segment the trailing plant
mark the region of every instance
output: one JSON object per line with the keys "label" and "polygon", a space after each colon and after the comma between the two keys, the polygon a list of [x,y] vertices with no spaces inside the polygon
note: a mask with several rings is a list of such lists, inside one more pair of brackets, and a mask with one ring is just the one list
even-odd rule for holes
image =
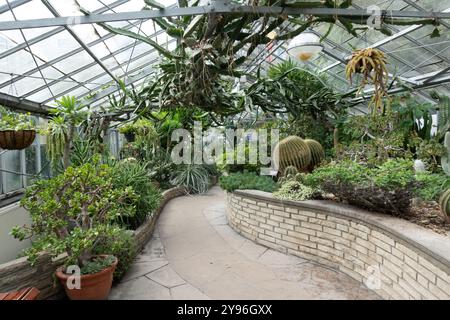
{"label": "trailing plant", "polygon": [[87,119],[88,115],[83,104],[74,97],[65,96],[55,102],[57,102],[56,107],[50,110],[50,113],[55,116],[49,121],[47,129],[45,132],[47,136],[47,152],[53,167],[57,170],[62,157],[62,164],[64,169],[68,168],[70,164],[70,154],[73,140],[74,140],[77,134],[76,127]]}
{"label": "trailing plant", "polygon": [[25,196],[21,201],[21,205],[29,211],[32,223],[28,226],[16,227],[12,230],[12,235],[20,240],[32,239],[32,247],[24,251],[33,265],[40,253],[44,251],[55,257],[63,253],[67,253],[66,265],[77,265],[82,268],[92,261],[94,245],[101,239],[115,236],[120,233],[120,229],[112,224],[118,216],[133,215],[135,208],[128,201],[136,195],[130,186],[122,189],[113,188],[111,168],[105,165],[101,165],[97,158],[94,163],[88,163],[76,168],[70,167],[62,174],[48,180],[40,180],[26,190]]}
{"label": "trailing plant", "polygon": [[311,187],[303,185],[302,183],[296,180],[289,180],[284,183],[281,186],[278,190],[273,193],[273,196],[278,199],[285,200],[289,200],[302,201],[311,199],[320,198],[320,191]]}
{"label": "trailing plant", "polygon": [[220,187],[229,192],[232,192],[239,189],[243,190],[246,189],[251,189],[269,192],[275,191],[277,187],[276,184],[271,177],[267,176],[260,176],[255,173],[249,172],[244,172],[240,173],[232,173],[227,176],[221,176],[219,179]]}
{"label": "trailing plant", "polygon": [[15,131],[26,130],[35,130],[36,128],[35,123],[32,118],[30,113],[15,113],[0,105],[0,130],[11,130]]}
{"label": "trailing plant", "polygon": [[126,200],[127,205],[132,204],[135,209],[134,215],[118,215],[117,220],[118,224],[122,227],[136,230],[147,218],[153,214],[160,204],[161,194],[149,177],[147,165],[144,164],[138,161],[120,161],[113,166],[112,181],[114,188],[123,189],[129,187],[133,189],[137,196],[133,196]]}
{"label": "trailing plant", "polygon": [[285,168],[289,166],[294,166],[299,171],[303,171],[308,167],[311,162],[311,152],[308,146],[304,140],[299,137],[295,136],[290,136],[280,141],[275,147],[273,154],[273,158],[274,162],[278,165],[279,172],[284,172]]}
{"label": "trailing plant", "polygon": [[95,245],[93,249],[93,254],[106,254],[111,255],[117,257],[118,261],[113,277],[115,282],[120,281],[131,266],[137,254],[137,244],[134,236],[132,231],[128,230],[121,230],[117,234],[111,237],[107,237],[99,239]]}
{"label": "trailing plant", "polygon": [[373,110],[380,110],[384,112],[383,98],[388,97],[387,89],[389,78],[389,73],[386,66],[387,59],[384,53],[380,50],[372,48],[365,48],[367,49],[356,50],[348,62],[346,69],[346,76],[351,83],[355,74],[360,74],[362,78],[359,88],[358,94],[365,88],[368,83],[374,86],[374,96],[369,104],[369,108],[373,106]]}
{"label": "trailing plant", "polygon": [[210,174],[208,170],[204,165],[190,164],[185,164],[177,167],[176,171],[172,174],[171,183],[176,186],[182,186],[186,188],[188,192],[197,193],[205,193],[208,191],[210,183]]}

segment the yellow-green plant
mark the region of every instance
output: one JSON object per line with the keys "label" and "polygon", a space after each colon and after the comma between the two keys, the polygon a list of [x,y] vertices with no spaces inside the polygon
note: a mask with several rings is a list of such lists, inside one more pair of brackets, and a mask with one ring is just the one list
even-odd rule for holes
{"label": "yellow-green plant", "polygon": [[355,74],[362,74],[362,79],[359,88],[358,94],[364,89],[367,84],[372,84],[374,87],[374,95],[368,107],[374,107],[373,110],[379,110],[384,111],[383,98],[388,96],[387,90],[389,75],[386,64],[387,64],[387,60],[385,54],[380,50],[372,48],[365,48],[367,49],[356,50],[348,62],[346,69],[346,76],[351,83]]}
{"label": "yellow-green plant", "polygon": [[291,166],[295,167],[298,171],[302,171],[306,169],[311,162],[311,153],[310,149],[306,143],[302,138],[295,136],[289,136],[278,143],[274,150],[274,160],[278,167],[279,172],[284,172],[287,167]]}
{"label": "yellow-green plant", "polygon": [[318,141],[311,139],[306,139],[305,142],[308,146],[310,150],[311,154],[311,161],[310,166],[313,168],[321,163],[325,157],[325,152],[322,146]]}
{"label": "yellow-green plant", "polygon": [[442,214],[447,221],[450,222],[450,189],[447,189],[441,196],[439,202]]}

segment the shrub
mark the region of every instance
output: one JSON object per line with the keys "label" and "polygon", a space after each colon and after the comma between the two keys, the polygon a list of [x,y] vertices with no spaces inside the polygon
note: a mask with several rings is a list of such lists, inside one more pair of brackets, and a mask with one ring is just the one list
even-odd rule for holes
{"label": "shrub", "polygon": [[136,229],[158,208],[161,198],[161,193],[151,181],[145,164],[137,161],[122,161],[115,164],[113,168],[112,181],[115,188],[121,188],[132,187],[137,196],[127,200],[129,203],[135,205],[135,214],[132,216],[119,216],[117,220],[121,227]]}
{"label": "shrub", "polygon": [[395,215],[402,215],[408,211],[418,185],[414,175],[412,162],[402,159],[390,160],[378,167],[371,168],[358,164],[350,162],[343,162],[329,165],[319,168],[314,172],[304,177],[303,181],[306,185],[315,187],[320,186],[321,189],[357,206],[373,211]]}
{"label": "shrub", "polygon": [[421,198],[426,201],[438,201],[440,196],[442,192],[450,188],[450,177],[444,174],[434,174],[427,172],[423,172],[425,173],[420,173],[416,175],[416,180],[421,184],[416,190],[416,194]]}
{"label": "shrub", "polygon": [[298,181],[294,180],[290,180],[286,182],[273,194],[275,198],[283,200],[291,200],[302,201],[310,199],[317,198],[321,193],[316,189],[305,185]]}
{"label": "shrub", "polygon": [[88,265],[93,256],[92,248],[99,239],[114,237],[121,230],[112,224],[119,215],[130,215],[134,214],[133,200],[135,195],[131,187],[120,188],[114,188],[111,178],[111,168],[105,165],[101,165],[97,159],[95,161],[76,168],[70,167],[62,174],[51,179],[38,181],[31,187],[27,189],[25,197],[21,200],[21,204],[30,212],[32,222],[31,226],[15,227],[12,232],[13,236],[20,240],[33,239],[32,247],[24,251],[32,265],[36,260],[40,252],[45,251],[54,257],[67,252],[66,266],[76,264],[81,268]]}
{"label": "shrub", "polygon": [[108,254],[113,255],[118,258],[118,263],[115,270],[114,275],[114,281],[120,281],[132,264],[137,253],[137,245],[134,237],[132,232],[128,230],[121,230],[118,234],[112,237],[106,237],[99,240],[92,251],[97,254]]}
{"label": "shrub", "polygon": [[269,192],[272,192],[276,190],[276,185],[272,178],[268,176],[259,176],[254,173],[245,172],[243,173],[233,173],[228,176],[221,176],[219,180],[221,187],[228,192],[232,192],[238,189],[251,189]]}

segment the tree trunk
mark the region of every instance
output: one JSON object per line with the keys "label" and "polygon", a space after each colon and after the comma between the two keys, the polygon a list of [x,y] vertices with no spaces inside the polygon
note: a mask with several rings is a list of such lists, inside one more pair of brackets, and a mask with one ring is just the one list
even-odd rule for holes
{"label": "tree trunk", "polygon": [[70,157],[71,145],[74,135],[75,131],[75,127],[72,125],[70,125],[68,136],[67,135],[64,148],[63,161],[64,169],[67,169],[70,165]]}

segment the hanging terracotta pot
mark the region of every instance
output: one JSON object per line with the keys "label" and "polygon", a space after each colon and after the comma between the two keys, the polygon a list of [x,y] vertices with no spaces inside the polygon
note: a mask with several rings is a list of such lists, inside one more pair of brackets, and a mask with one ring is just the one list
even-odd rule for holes
{"label": "hanging terracotta pot", "polygon": [[35,139],[36,135],[36,130],[0,130],[0,148],[10,150],[21,150],[26,148],[32,144]]}

